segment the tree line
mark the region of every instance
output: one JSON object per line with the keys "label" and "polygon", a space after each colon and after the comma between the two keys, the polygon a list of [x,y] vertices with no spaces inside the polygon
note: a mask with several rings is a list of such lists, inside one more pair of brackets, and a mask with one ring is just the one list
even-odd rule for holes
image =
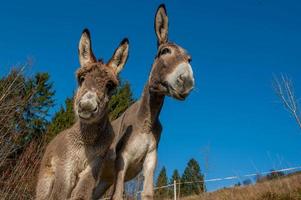
{"label": "tree line", "polygon": [[179,171],[176,169],[173,171],[172,176],[168,179],[166,167],[162,167],[157,178],[156,182],[156,186],[157,188],[155,192],[156,199],[165,199],[172,198],[174,194],[174,186],[160,188],[163,186],[171,185],[174,184],[174,180],[176,182],[177,192],[181,197],[189,196],[194,195],[198,195],[206,191],[206,189],[204,181],[204,176],[201,172],[201,169],[199,163],[194,159],[190,159],[188,162],[186,167],[182,175],[180,175]]}

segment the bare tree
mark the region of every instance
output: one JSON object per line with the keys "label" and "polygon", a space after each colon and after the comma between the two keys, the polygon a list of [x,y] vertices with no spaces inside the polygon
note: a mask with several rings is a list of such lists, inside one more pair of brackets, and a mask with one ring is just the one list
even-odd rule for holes
{"label": "bare tree", "polygon": [[300,128],[301,128],[301,116],[299,104],[298,99],[295,94],[294,90],[294,86],[291,77],[290,79],[287,75],[283,75],[283,73],[280,77],[274,76],[274,81],[273,83],[274,89],[276,93],[277,94],[287,110],[293,116],[297,123]]}
{"label": "bare tree", "polygon": [[[41,156],[41,152],[43,149],[42,137],[40,141],[33,141],[29,144],[26,145],[20,142],[26,133],[26,131],[21,126],[24,122],[22,115],[26,106],[36,91],[25,92],[26,88],[24,74],[25,69],[30,65],[27,62],[26,64],[13,68],[9,74],[0,78],[0,199],[33,199],[35,179],[34,177]],[[23,152],[18,151],[23,147]]]}

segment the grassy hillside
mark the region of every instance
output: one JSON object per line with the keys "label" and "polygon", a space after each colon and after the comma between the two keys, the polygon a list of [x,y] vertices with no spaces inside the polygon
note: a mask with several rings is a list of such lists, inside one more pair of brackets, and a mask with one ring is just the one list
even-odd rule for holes
{"label": "grassy hillside", "polygon": [[193,196],[180,199],[183,200],[301,200],[301,173],[296,174],[292,175],[273,180],[261,182],[254,185],[236,187],[232,188],[223,189],[213,192],[204,194],[200,196]]}

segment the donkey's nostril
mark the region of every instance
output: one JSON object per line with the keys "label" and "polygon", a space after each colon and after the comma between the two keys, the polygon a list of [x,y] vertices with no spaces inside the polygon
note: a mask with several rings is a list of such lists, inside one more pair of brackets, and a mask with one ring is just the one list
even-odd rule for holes
{"label": "donkey's nostril", "polygon": [[97,112],[98,110],[97,105],[93,110],[93,112]]}
{"label": "donkey's nostril", "polygon": [[184,81],[185,78],[184,77],[182,73],[179,77],[180,80]]}
{"label": "donkey's nostril", "polygon": [[83,101],[79,102],[78,106],[80,110],[81,111],[86,110],[87,106],[87,103],[85,102],[81,102]]}
{"label": "donkey's nostril", "polygon": [[177,83],[179,84],[183,84],[185,80],[183,77],[183,75],[180,75],[177,79]]}
{"label": "donkey's nostril", "polygon": [[94,94],[92,93],[88,93],[87,95],[87,99],[92,99],[94,96]]}
{"label": "donkey's nostril", "polygon": [[85,112],[90,112],[92,111],[93,113],[96,108],[97,110],[97,106],[95,106],[92,102],[86,101],[82,101],[80,102],[79,103],[79,110]]}
{"label": "donkey's nostril", "polygon": [[79,102],[78,106],[80,107],[78,108],[82,108],[82,102]]}

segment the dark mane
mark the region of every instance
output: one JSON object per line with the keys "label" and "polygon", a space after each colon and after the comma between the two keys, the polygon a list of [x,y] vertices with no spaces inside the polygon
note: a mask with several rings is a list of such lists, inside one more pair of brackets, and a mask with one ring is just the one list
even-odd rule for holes
{"label": "dark mane", "polygon": [[102,60],[100,60],[96,63],[93,63],[85,66],[81,66],[76,72],[76,76],[78,77],[82,76],[91,71],[94,69],[98,68],[99,66],[104,64]]}

